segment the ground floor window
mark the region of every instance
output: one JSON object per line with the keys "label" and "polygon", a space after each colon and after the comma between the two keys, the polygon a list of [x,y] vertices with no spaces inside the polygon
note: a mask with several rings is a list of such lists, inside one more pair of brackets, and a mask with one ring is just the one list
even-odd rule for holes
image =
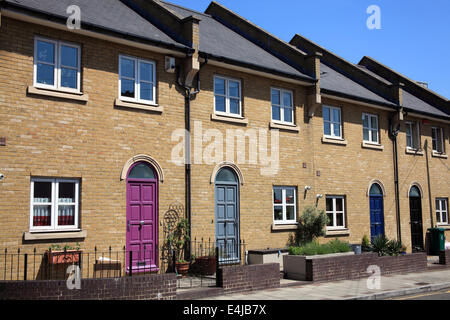
{"label": "ground floor window", "polygon": [[31,188],[30,231],[58,231],[78,228],[79,187],[79,181],[72,179],[63,179],[31,178]]}
{"label": "ground floor window", "polygon": [[289,223],[296,223],[296,187],[273,187],[273,199],[274,219],[274,223],[278,224]]}
{"label": "ground floor window", "polygon": [[345,196],[326,196],[326,213],[329,219],[328,226],[327,224],[327,229],[344,229],[346,225],[345,224]]}
{"label": "ground floor window", "polygon": [[439,198],[437,199],[436,200],[436,218],[437,224],[448,224],[448,200],[443,198]]}

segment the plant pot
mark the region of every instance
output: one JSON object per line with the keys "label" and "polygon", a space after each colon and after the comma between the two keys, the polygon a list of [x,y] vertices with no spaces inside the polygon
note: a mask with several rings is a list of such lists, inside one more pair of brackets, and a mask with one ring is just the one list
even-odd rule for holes
{"label": "plant pot", "polygon": [[81,250],[68,250],[66,251],[48,251],[46,252],[47,260],[49,264],[71,264],[78,263],[79,261]]}
{"label": "plant pot", "polygon": [[205,275],[213,275],[216,271],[216,258],[214,257],[207,256],[203,256],[201,257],[197,257],[195,261],[195,271],[200,274]]}
{"label": "plant pot", "polygon": [[188,262],[176,262],[176,270],[179,275],[183,276],[187,274],[188,272],[190,263]]}

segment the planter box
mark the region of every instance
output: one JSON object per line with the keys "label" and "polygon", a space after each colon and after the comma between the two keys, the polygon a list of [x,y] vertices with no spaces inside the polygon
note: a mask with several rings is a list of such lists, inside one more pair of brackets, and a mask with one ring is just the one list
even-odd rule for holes
{"label": "planter box", "polygon": [[397,273],[419,272],[427,269],[427,257],[426,253],[418,253],[396,256],[384,256],[380,257],[375,253],[369,253],[356,255],[352,252],[346,255],[342,254],[307,257],[303,256],[285,256],[285,273],[287,273],[287,278],[291,279],[311,281],[334,281],[363,278],[372,275],[368,271],[368,266],[376,266],[380,269],[381,275]]}
{"label": "planter box", "polygon": [[252,250],[248,251],[248,265],[261,264],[278,263],[280,266],[280,271],[282,271],[284,267],[283,260],[283,256],[288,255],[288,251],[287,247],[282,249],[276,249],[256,250]]}
{"label": "planter box", "polygon": [[50,264],[74,264],[79,262],[80,255],[82,251],[80,250],[69,250],[65,251],[48,251],[46,252],[47,262]]}
{"label": "planter box", "polygon": [[204,256],[202,257],[197,257],[194,262],[191,266],[191,270],[194,274],[207,275],[214,275],[216,272],[216,257]]}
{"label": "planter box", "polygon": [[283,256],[284,270],[285,274],[288,279],[301,280],[309,280],[309,275],[307,269],[307,260],[324,259],[329,258],[346,256],[346,257],[355,255],[355,252],[347,252],[345,253],[339,253],[322,255],[308,256],[303,256],[287,255]]}

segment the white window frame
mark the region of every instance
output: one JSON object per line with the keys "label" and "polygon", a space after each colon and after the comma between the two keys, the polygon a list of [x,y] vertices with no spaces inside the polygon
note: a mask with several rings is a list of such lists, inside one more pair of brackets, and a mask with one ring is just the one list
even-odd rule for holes
{"label": "white window frame", "polygon": [[[444,147],[444,143],[443,128],[441,127],[432,127],[432,148],[435,153],[444,154],[445,152]],[[440,145],[441,150],[435,150],[434,148],[434,144],[436,144],[436,146]],[[440,141],[437,140],[438,136],[437,133],[438,129],[440,132]],[[433,137],[434,136],[436,137]]]}
{"label": "white window frame", "polygon": [[[34,44],[34,61],[33,82],[33,86],[37,88],[56,90],[65,92],[74,93],[81,93],[81,46],[71,43],[64,41],[54,40],[42,37],[35,37]],[[77,68],[69,67],[64,66],[64,68],[70,69],[77,70],[77,87],[75,88],[61,87],[61,47],[63,46],[71,47],[77,49]],[[46,42],[51,43],[55,46],[55,50],[54,54],[55,60],[54,65],[46,62],[38,61],[38,54],[37,45],[38,41]],[[52,65],[54,68],[54,85],[42,84],[37,82],[37,63],[44,63],[42,64]]]}
{"label": "white window frame", "polygon": [[[296,197],[297,189],[296,187],[286,186],[273,186],[272,195],[272,200],[273,206],[272,215],[274,223],[275,224],[281,224],[279,225],[286,224],[296,224],[297,222],[297,202]],[[290,189],[294,191],[294,203],[292,204],[287,204],[286,201],[286,189]],[[281,220],[275,220],[274,211],[276,206],[278,207],[282,207],[283,213],[283,219]],[[288,207],[294,207],[294,219],[292,220],[287,220],[286,217],[286,212],[287,214],[286,207],[290,206]],[[282,203],[277,203],[276,205],[274,195],[275,190],[281,190],[282,194]]]}
{"label": "white window frame", "polygon": [[[379,124],[378,115],[366,113],[362,113],[363,131],[363,141],[367,143],[380,145],[380,139]],[[368,130],[369,134],[369,139],[367,140],[364,139],[364,130]],[[368,127],[364,127],[364,118],[367,117],[368,119]],[[376,128],[372,128],[372,119],[376,119]],[[377,138],[375,141],[373,138],[373,131],[377,131]]]}
{"label": "white window frame", "polygon": [[[448,219],[449,219],[448,210],[448,199],[446,198],[436,198],[436,217],[438,214],[440,218],[440,222],[437,222],[437,225],[449,225],[450,223]],[[442,223],[443,219],[442,218],[444,214],[446,217],[446,221],[448,222]],[[445,211],[442,207],[442,203],[445,203]],[[437,207],[437,203],[439,203],[439,208]]]}
{"label": "white window frame", "polygon": [[[31,178],[30,199],[30,232],[47,232],[70,231],[79,231],[79,180],[75,179],[44,178]],[[51,222],[51,226],[33,226],[34,205],[50,205]],[[49,203],[38,202],[34,202],[34,182],[50,182],[52,187],[51,200]],[[74,205],[74,220],[75,224],[71,226],[58,226],[58,207],[61,205]],[[58,198],[59,190],[59,183],[75,183],[75,203],[62,202],[60,203]]]}
{"label": "white window frame", "polygon": [[[156,93],[157,89],[156,72],[156,63],[151,60],[141,59],[136,57],[125,55],[119,55],[119,75],[118,86],[119,90],[118,94],[120,101],[125,101],[138,103],[152,105],[156,105]],[[135,78],[131,78],[123,76],[122,75],[121,60],[123,59],[134,60]],[[134,80],[134,84],[135,96],[134,98],[122,96],[122,92],[121,88],[122,78],[129,80]],[[152,73],[153,82],[145,80],[141,80],[140,75],[140,63],[152,64],[153,75]],[[153,92],[153,100],[141,99],[140,94],[140,86],[141,82],[149,83],[152,84]]]}
{"label": "white window frame", "polygon": [[[414,150],[419,150],[420,148],[420,127],[418,122],[408,121],[405,124],[406,128],[405,132],[406,136],[406,143],[407,149]],[[408,146],[408,137],[411,137],[412,146]],[[408,132],[408,128],[410,128],[411,133],[409,135]],[[415,135],[415,140],[414,138]]]}
{"label": "white window frame", "polygon": [[[215,75],[214,78],[214,113],[217,115],[221,115],[225,116],[230,117],[242,118],[242,85],[240,80],[238,79]],[[230,81],[239,83],[239,114],[235,114],[230,112],[230,99],[237,99],[237,97],[231,97],[229,91],[229,83]],[[215,91],[216,83],[216,79],[220,79],[225,81],[225,95],[216,93]],[[225,99],[225,112],[219,111],[216,110],[216,96],[224,97]]]}
{"label": "white window frame", "polygon": [[[342,111],[340,107],[336,107],[324,105],[322,108],[322,115],[323,113],[326,108],[330,109],[330,120],[325,120],[323,116],[323,129],[324,137],[333,139],[337,139],[342,140],[343,138],[343,132],[342,127],[343,129],[342,122]],[[334,120],[333,110],[338,110],[339,112],[340,121],[338,122]],[[337,136],[334,134],[334,129],[336,124],[339,124],[340,134],[341,135]],[[330,123],[330,135],[325,134],[325,123]]]}
{"label": "white window frame", "polygon": [[[327,217],[329,213],[330,214],[334,215],[333,216],[332,226],[327,226],[326,229],[329,230],[341,230],[346,229],[346,215],[345,210],[346,212],[345,203],[345,196],[337,196],[327,195],[326,198],[326,202],[329,198],[333,200],[333,206],[332,211],[326,211]],[[338,227],[337,222],[337,218],[336,218],[338,213],[342,213],[342,219],[343,225]],[[342,200],[342,211],[337,211],[336,200],[338,199]]]}
{"label": "white window frame", "polygon": [[[293,91],[275,87],[271,87],[271,119],[273,123],[288,124],[292,125],[295,123],[294,118],[294,110],[293,95]],[[274,104],[272,100],[272,93],[273,91],[277,91],[279,92],[280,100],[280,104],[278,105]],[[280,120],[275,120],[273,117],[273,107],[279,107],[280,109]],[[292,121],[285,121],[284,116],[285,116],[284,111],[284,109],[291,109],[291,117]],[[286,93],[290,94],[291,100],[290,98],[290,102],[291,106],[285,106],[283,96]]]}

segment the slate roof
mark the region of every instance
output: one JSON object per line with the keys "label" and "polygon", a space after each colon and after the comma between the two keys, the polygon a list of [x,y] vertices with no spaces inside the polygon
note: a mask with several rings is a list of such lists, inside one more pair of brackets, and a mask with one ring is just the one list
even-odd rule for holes
{"label": "slate roof", "polygon": [[321,89],[329,90],[335,92],[342,93],[346,95],[352,96],[375,102],[389,105],[394,106],[394,104],[387,100],[364,87],[343,74],[330,67],[323,63],[321,63],[321,78],[320,83]]}
{"label": "slate roof", "polygon": [[405,90],[403,90],[403,107],[404,107],[413,111],[416,111],[423,114],[427,114],[441,117],[445,117],[450,119],[450,114],[445,112],[438,108],[433,106],[426,102],[413,95],[413,94]]}
{"label": "slate roof", "polygon": [[[450,114],[447,113],[439,108],[432,105],[421,99],[417,97],[411,92],[404,89],[403,92],[403,107],[412,111],[415,111],[423,114],[427,114],[435,116],[450,118]],[[391,85],[391,82],[363,66],[361,65],[356,65],[356,66],[370,75],[378,79],[383,82],[387,85]]]}
{"label": "slate roof", "polygon": [[177,42],[170,37],[123,3],[118,0],[3,0],[8,5],[28,9],[39,13],[50,14],[65,19],[70,16],[66,12],[69,5],[76,5],[80,7],[82,24],[88,24],[99,28],[154,41],[180,48],[186,48],[185,46]]}
{"label": "slate roof", "polygon": [[308,79],[313,79],[284,62],[259,46],[248,40],[236,32],[227,27],[209,15],[195,11],[166,2],[160,1],[160,3],[170,10],[173,11],[184,18],[191,15],[197,16],[201,19],[199,27],[200,29],[200,43],[199,50],[204,53],[210,54],[217,58],[223,58],[265,68],[295,76]]}

